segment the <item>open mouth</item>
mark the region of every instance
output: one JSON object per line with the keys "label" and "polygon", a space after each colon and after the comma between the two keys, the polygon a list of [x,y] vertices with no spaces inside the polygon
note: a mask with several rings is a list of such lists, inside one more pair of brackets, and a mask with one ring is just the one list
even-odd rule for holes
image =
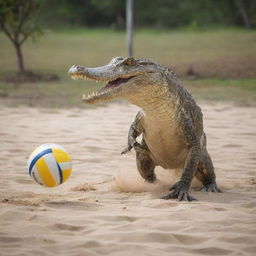
{"label": "open mouth", "polygon": [[107,84],[106,84],[98,91],[99,93],[113,89],[119,87],[124,83],[125,83],[132,78],[136,76],[130,76],[132,77],[124,78],[118,78],[114,80],[107,82]]}
{"label": "open mouth", "polygon": [[82,99],[87,102],[90,103],[90,102],[95,100],[113,93],[115,91],[116,91],[124,84],[128,81],[138,75],[132,75],[128,77],[120,77],[116,78],[113,80],[108,80],[98,79],[91,77],[89,77],[83,74],[75,73],[70,73],[71,78],[75,80],[81,78],[87,80],[92,80],[98,82],[102,81],[106,82],[104,86],[97,91],[94,92],[88,95],[86,95],[84,94]]}
{"label": "open mouth", "polygon": [[[120,77],[114,80],[111,80],[107,82],[104,86],[97,91],[92,93],[93,94],[85,95],[84,93],[83,98],[83,100],[87,102],[96,98],[100,98],[101,97],[112,93],[117,90],[124,84],[135,76],[131,76],[127,78],[122,78]],[[98,81],[97,79],[96,81]]]}

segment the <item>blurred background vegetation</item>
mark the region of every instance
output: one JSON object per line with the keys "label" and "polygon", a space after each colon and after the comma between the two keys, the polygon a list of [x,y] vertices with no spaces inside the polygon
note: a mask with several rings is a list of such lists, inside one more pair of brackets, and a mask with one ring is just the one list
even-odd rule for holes
{"label": "blurred background vegetation", "polygon": [[[134,5],[135,13],[134,20],[136,27],[174,28],[187,26],[193,28],[211,26],[239,26],[248,28],[252,28],[256,26],[256,1],[254,0],[189,0],[135,0]],[[65,26],[107,27],[122,29],[125,27],[125,0],[71,0],[46,0],[42,2],[42,13],[41,18],[45,26]]]}
{"label": "blurred background vegetation", "polygon": [[[126,0],[0,0],[0,23],[3,19],[7,5],[12,7],[13,14],[7,14],[8,28],[13,30],[13,39],[18,33],[19,23],[15,18],[19,19],[26,11],[25,7],[19,8],[19,6],[26,5],[30,2],[34,3],[31,15],[23,25],[24,30],[20,30],[20,39],[25,62],[26,77],[22,76],[18,70],[16,54],[12,42],[6,35],[4,29],[0,30],[0,104],[7,106],[18,106],[22,105],[50,107],[86,107],[79,101],[83,92],[93,90],[94,83],[85,81],[72,81],[67,75],[67,71],[71,65],[78,64],[89,66],[98,66],[106,63],[114,56],[126,56],[125,19]],[[169,67],[174,70],[199,101],[231,101],[241,105],[256,105],[256,0],[134,0],[134,21],[135,25],[134,54],[136,58],[150,58]]]}

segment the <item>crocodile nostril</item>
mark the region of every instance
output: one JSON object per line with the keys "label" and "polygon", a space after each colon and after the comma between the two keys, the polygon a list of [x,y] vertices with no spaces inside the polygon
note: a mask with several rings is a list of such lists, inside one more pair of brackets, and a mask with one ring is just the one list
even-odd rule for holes
{"label": "crocodile nostril", "polygon": [[69,70],[68,72],[71,73],[77,72],[77,65],[73,65]]}

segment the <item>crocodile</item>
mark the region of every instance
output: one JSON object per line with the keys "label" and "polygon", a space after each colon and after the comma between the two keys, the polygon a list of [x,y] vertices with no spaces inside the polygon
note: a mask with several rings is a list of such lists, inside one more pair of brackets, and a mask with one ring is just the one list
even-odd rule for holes
{"label": "crocodile", "polygon": [[[154,171],[156,166],[160,166],[166,169],[181,169],[182,173],[179,181],[170,187],[168,194],[164,195],[161,199],[176,199],[179,201],[192,201],[196,199],[189,194],[192,179],[195,177],[202,183],[201,191],[218,192],[222,192],[218,187],[216,183],[216,177],[212,161],[206,146],[206,136],[203,127],[203,115],[201,110],[188,90],[183,87],[173,71],[166,67],[150,60],[144,59],[136,59],[132,57],[115,57],[107,64],[103,66],[94,68],[89,68],[78,65],[73,65],[69,70],[69,75],[74,79],[82,78],[86,80],[103,81],[105,84],[101,89],[88,95],[83,95],[83,102],[93,104],[118,98],[125,99],[129,102],[142,108],[137,114],[134,121],[131,125],[128,134],[128,144],[121,154],[124,154],[134,149],[136,153],[136,160],[138,172],[147,182],[154,183],[157,179]],[[137,139],[142,133],[142,137],[141,142]]]}

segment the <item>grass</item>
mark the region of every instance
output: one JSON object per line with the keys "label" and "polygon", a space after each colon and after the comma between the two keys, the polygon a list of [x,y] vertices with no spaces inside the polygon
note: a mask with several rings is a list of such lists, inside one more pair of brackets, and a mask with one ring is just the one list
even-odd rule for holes
{"label": "grass", "polygon": [[[256,101],[256,31],[233,29],[218,29],[216,30],[191,31],[177,30],[173,31],[167,30],[138,30],[135,35],[135,56],[139,58],[149,58],[166,65],[173,69],[182,78],[186,79],[188,69],[192,69],[198,79],[194,80],[185,80],[184,83],[199,101],[210,100],[232,101],[242,105],[254,105]],[[9,106],[27,105],[32,106],[59,107],[77,107],[84,106],[80,100],[83,92],[93,90],[94,83],[70,80],[66,73],[71,65],[78,64],[89,66],[97,66],[105,64],[114,56],[126,56],[125,32],[102,29],[72,29],[60,31],[46,31],[45,35],[36,42],[29,41],[24,44],[25,65],[28,69],[38,72],[55,73],[61,77],[60,81],[44,83],[30,83],[16,84],[0,82],[0,95],[2,103]],[[5,36],[0,33],[0,72],[13,72],[16,68],[16,59],[14,49]]]}
{"label": "grass", "polygon": [[249,79],[201,79],[184,81],[185,86],[190,90],[195,97],[197,101],[202,102],[208,101],[215,102],[225,101],[231,102],[236,105],[243,106],[256,106],[256,78],[251,78]]}

